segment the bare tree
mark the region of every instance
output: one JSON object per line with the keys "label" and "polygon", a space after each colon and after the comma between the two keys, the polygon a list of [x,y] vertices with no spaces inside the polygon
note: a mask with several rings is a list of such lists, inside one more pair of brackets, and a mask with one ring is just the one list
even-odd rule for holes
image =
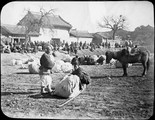
{"label": "bare tree", "polygon": [[113,16],[109,17],[103,17],[103,21],[102,22],[98,22],[98,26],[102,28],[107,28],[112,30],[113,34],[113,36],[112,36],[114,41],[117,30],[124,29],[128,26],[125,25],[126,21],[126,18],[124,16],[120,15],[119,17],[115,18]]}
{"label": "bare tree", "polygon": [[26,45],[30,40],[30,33],[34,32],[39,33],[41,28],[47,27],[52,31],[53,31],[53,27],[54,28],[52,24],[50,24],[50,21],[48,16],[52,14],[53,16],[54,14],[55,9],[50,9],[49,11],[45,11],[45,9],[41,8],[40,9],[40,13],[39,17],[35,18],[33,16],[30,11],[31,10],[27,10],[28,14],[21,20],[20,21],[17,25],[21,25],[21,26],[25,27],[26,31],[25,35],[25,39]]}

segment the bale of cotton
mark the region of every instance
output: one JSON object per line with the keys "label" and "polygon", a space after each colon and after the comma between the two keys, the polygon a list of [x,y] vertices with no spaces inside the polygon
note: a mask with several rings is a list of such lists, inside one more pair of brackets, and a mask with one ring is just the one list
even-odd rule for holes
{"label": "bale of cotton", "polygon": [[38,58],[33,58],[33,61],[31,62],[34,62],[38,64],[39,66],[40,64],[40,59]]}
{"label": "bale of cotton", "polygon": [[28,66],[29,73],[34,74],[38,74],[40,70],[39,69],[40,65],[39,65],[35,62],[30,62],[29,61]]}
{"label": "bale of cotton", "polygon": [[95,63],[98,59],[97,55],[92,55],[91,58],[94,59]]}
{"label": "bale of cotton", "polygon": [[21,64],[20,69],[28,69],[28,64]]}
{"label": "bale of cotton", "polygon": [[57,73],[58,73],[62,72],[62,68],[61,68],[64,63],[64,61],[60,60],[56,60],[53,68],[52,67],[52,72]]}
{"label": "bale of cotton", "polygon": [[116,68],[115,63],[116,65],[116,60],[112,58],[110,62],[110,68]]}
{"label": "bale of cotton", "polygon": [[16,65],[22,65],[23,64],[22,60],[18,59],[16,59]]}
{"label": "bale of cotton", "polygon": [[16,59],[12,59],[14,60],[11,60],[11,65],[14,65],[12,66],[16,65]]}
{"label": "bale of cotton", "polygon": [[63,60],[65,62],[71,62],[71,61],[73,57],[71,57],[68,53],[67,55],[63,55],[65,56],[60,60]]}
{"label": "bale of cotton", "polygon": [[28,64],[29,62],[33,62],[34,61],[33,58],[24,58],[26,59],[22,59],[23,64]]}
{"label": "bale of cotton", "polygon": [[73,67],[71,63],[67,62],[63,64],[62,64],[61,68],[64,73],[67,73],[72,71]]}

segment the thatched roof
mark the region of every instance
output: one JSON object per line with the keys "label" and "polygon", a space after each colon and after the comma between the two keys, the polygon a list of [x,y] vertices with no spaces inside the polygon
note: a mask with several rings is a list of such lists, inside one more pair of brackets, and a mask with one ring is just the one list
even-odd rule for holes
{"label": "thatched roof", "polygon": [[[15,25],[1,24],[1,34],[7,36],[25,36],[26,30],[24,27]],[[28,34],[32,36],[36,36],[41,35],[39,33],[35,32],[31,32]]]}
{"label": "thatched roof", "polygon": [[[52,28],[59,29],[64,29],[69,31],[72,27],[72,25],[67,22],[58,15],[47,15],[47,16],[43,18],[43,26],[41,27],[46,28],[48,28],[52,26],[54,27]],[[39,21],[41,17],[41,14],[37,12],[34,12],[28,11],[28,13],[21,19],[17,25],[21,25],[24,26],[26,25],[28,21]]]}
{"label": "thatched roof", "polygon": [[73,28],[70,32],[70,36],[80,38],[93,38],[92,34],[91,34],[87,31],[82,31],[74,29]]}

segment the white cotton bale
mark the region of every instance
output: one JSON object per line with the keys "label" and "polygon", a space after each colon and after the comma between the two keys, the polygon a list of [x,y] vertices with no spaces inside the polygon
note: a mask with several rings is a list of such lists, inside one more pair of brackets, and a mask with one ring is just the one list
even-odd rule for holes
{"label": "white cotton bale", "polygon": [[128,67],[131,67],[133,65],[130,63],[129,62]]}
{"label": "white cotton bale", "polygon": [[56,60],[55,63],[54,67],[52,68],[52,72],[57,73],[58,73],[62,72],[62,68],[61,67],[64,63],[64,61],[60,60]]}
{"label": "white cotton bale", "polygon": [[11,61],[11,65],[14,65],[12,66],[16,65],[16,60],[14,59],[12,60]]}
{"label": "white cotton bale", "polygon": [[80,93],[79,88],[79,83],[80,81],[78,76],[74,75],[69,75],[71,76],[66,76],[62,79],[64,80],[61,80],[57,85],[56,83],[55,90],[55,94],[59,96],[68,98],[69,97],[74,97],[78,95]]}
{"label": "white cotton bale", "polygon": [[97,55],[92,55],[91,58],[93,58],[95,62],[99,59],[98,58]]}
{"label": "white cotton bale", "polygon": [[61,60],[57,60],[56,59],[55,64],[63,65],[65,62]]}
{"label": "white cotton bale", "polygon": [[57,64],[56,63],[52,69],[52,72],[57,73],[58,73],[62,72],[61,65]]}
{"label": "white cotton bale", "polygon": [[22,60],[18,59],[20,60],[16,60],[16,65],[22,65],[23,64]]}
{"label": "white cotton bale", "polygon": [[[34,62],[40,65],[40,59],[39,58],[35,58],[35,60],[34,58],[32,62]],[[31,62],[31,61],[30,60],[30,62]]]}
{"label": "white cotton bale", "polygon": [[65,62],[71,62],[72,58],[70,55],[66,55],[61,59]]}
{"label": "white cotton bale", "polygon": [[62,55],[63,54],[57,51],[56,51],[52,53],[55,55],[53,56],[57,57],[61,57]]}
{"label": "white cotton bale", "polygon": [[115,66],[116,63],[116,60],[112,58],[110,62],[110,68],[116,68],[116,64]]}
{"label": "white cotton bale", "polygon": [[113,66],[116,62],[116,60],[112,58],[110,62],[110,64],[113,64]]}
{"label": "white cotton bale", "polygon": [[20,68],[21,69],[28,69],[28,64],[22,64]]}
{"label": "white cotton bale", "polygon": [[31,58],[27,59],[24,59],[22,60],[24,64],[28,64],[28,62],[32,62],[35,61]]}
{"label": "white cotton bale", "polygon": [[66,73],[70,72],[73,68],[72,64],[68,62],[64,63],[61,67],[62,71]]}
{"label": "white cotton bale", "polygon": [[29,63],[28,67],[29,73],[34,74],[38,74],[39,72],[39,67],[40,67],[37,63],[33,62],[29,62],[28,65]]}

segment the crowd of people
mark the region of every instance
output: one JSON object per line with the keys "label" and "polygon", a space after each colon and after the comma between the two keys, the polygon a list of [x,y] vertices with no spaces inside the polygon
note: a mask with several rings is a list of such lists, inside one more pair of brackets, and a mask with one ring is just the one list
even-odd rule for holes
{"label": "crowd of people", "polygon": [[[56,51],[62,50],[67,51],[68,54],[72,53],[70,52],[77,54],[77,51],[80,50],[84,49],[88,49],[93,52],[96,48],[111,48],[111,44],[107,42],[103,42],[99,44],[95,43],[92,42],[88,43],[85,41],[83,44],[80,40],[80,42],[73,42],[69,43],[64,41],[59,43],[60,44],[53,42],[53,43],[41,41],[36,41],[32,42],[30,41],[26,43],[27,42],[20,43],[22,42],[15,42],[17,41],[11,42],[6,41],[2,42],[1,40],[1,46],[0,44],[1,50],[1,52],[8,53],[14,52],[25,53],[35,53],[39,51],[43,51],[45,50],[45,46],[49,45],[52,46],[53,50]],[[129,44],[127,41],[125,45],[124,43],[124,46],[123,46],[119,45],[121,44],[115,43],[115,48],[125,47],[125,46],[129,46]],[[130,47],[132,47],[131,44]]]}

